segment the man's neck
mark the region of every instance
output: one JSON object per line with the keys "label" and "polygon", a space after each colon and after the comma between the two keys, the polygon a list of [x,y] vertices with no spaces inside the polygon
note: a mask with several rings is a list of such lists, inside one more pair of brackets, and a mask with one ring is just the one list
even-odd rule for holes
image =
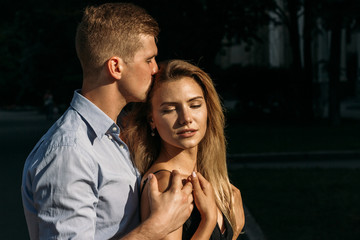
{"label": "man's neck", "polygon": [[109,84],[93,87],[88,86],[83,84],[83,88],[81,94],[93,103],[107,115],[116,123],[118,116],[126,104],[125,99],[124,100],[114,84]]}

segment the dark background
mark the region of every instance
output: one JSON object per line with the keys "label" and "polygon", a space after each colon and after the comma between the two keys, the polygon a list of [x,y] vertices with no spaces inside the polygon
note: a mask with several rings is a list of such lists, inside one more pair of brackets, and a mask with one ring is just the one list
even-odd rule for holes
{"label": "dark background", "polygon": [[[158,45],[159,49],[158,61],[173,58],[185,59],[197,64],[212,76],[219,92],[225,100],[230,98],[238,103],[233,113],[238,117],[256,119],[266,117],[289,120],[314,121],[318,116],[314,111],[314,104],[319,98],[320,84],[316,82],[317,72],[315,68],[319,63],[312,58],[317,50],[310,46],[317,39],[315,34],[321,30],[329,32],[332,40],[329,50],[329,58],[324,60],[324,67],[329,75],[326,91],[328,95],[329,119],[335,125],[340,123],[340,101],[346,98],[356,96],[356,84],[358,77],[358,65],[356,56],[348,56],[347,82],[340,82],[340,51],[341,29],[346,29],[348,35],[359,31],[359,22],[360,2],[355,0],[284,0],[280,1],[270,0],[158,0],[150,1],[138,0],[133,2],[145,8],[158,21],[161,28]],[[81,70],[74,48],[74,40],[76,25],[80,21],[83,8],[89,4],[99,4],[112,1],[56,1],[46,0],[0,2],[1,16],[0,55],[0,108],[11,109],[26,106],[42,106],[44,93],[49,90],[53,93],[56,104],[63,110],[71,99],[73,90],[81,86]],[[276,26],[283,26],[288,37],[286,44],[288,53],[286,63],[279,67],[271,67],[267,61],[257,64],[237,64],[223,68],[216,59],[224,50],[227,45],[245,44],[249,50],[264,46],[268,43],[261,33],[271,23]],[[304,20],[302,26],[298,21],[301,16]],[[268,54],[264,52],[259,58]],[[300,45],[300,37],[304,41]]]}
{"label": "dark background", "polygon": [[[231,179],[242,191],[244,201],[269,239],[343,239],[359,239],[358,227],[360,223],[359,192],[355,190],[360,182],[357,163],[359,159],[360,103],[357,91],[359,75],[357,55],[347,57],[346,81],[340,81],[340,50],[341,29],[345,29],[348,35],[359,32],[360,0],[285,0],[281,1],[265,0],[137,0],[132,2],[144,7],[159,23],[161,30],[158,44],[159,52],[158,61],[174,58],[186,59],[199,66],[211,75],[224,102],[228,100],[235,102],[235,106],[226,110],[228,145]],[[3,164],[1,179],[2,194],[1,205],[3,215],[0,235],[2,239],[27,239],[27,232],[20,199],[21,173],[25,159],[37,141],[53,122],[68,106],[74,90],[81,87],[82,75],[74,45],[75,31],[85,5],[117,1],[85,1],[19,0],[21,1],[0,1],[0,158]],[[286,64],[280,67],[272,67],[268,63],[250,64],[238,64],[222,68],[217,58],[228,44],[246,44],[249,51],[267,44],[260,32],[271,23],[285,28],[288,36],[288,58]],[[316,66],[320,63],[313,61],[314,49],[310,47],[320,29],[328,31],[332,40],[329,46],[329,58],[323,61],[327,74],[325,103],[327,112],[319,115],[315,107],[321,96],[321,86],[317,80]],[[46,119],[43,104],[43,96],[48,89],[52,92],[57,110],[53,119]],[[279,170],[271,165],[300,162],[296,167],[304,170],[295,170],[283,167]],[[258,170],[246,167],[266,162],[267,167]],[[326,170],[333,162],[340,163],[341,170],[334,169]],[[307,166],[316,160],[323,163],[308,170]],[[304,17],[304,28],[298,24],[299,17]],[[240,170],[235,167],[238,162],[242,166]],[[303,38],[303,48],[299,42],[299,38]],[[321,25],[316,24],[321,19]]]}

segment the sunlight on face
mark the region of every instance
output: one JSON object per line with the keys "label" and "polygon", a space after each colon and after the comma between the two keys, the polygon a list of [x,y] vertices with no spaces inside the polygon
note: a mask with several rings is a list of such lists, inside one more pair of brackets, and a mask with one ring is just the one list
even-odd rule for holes
{"label": "sunlight on face", "polygon": [[137,102],[146,100],[146,95],[152,81],[152,76],[158,71],[158,67],[155,58],[158,52],[154,37],[149,35],[141,35],[140,39],[142,46],[135,54],[134,59],[123,66],[125,66],[122,71],[123,81],[119,81],[121,85],[119,88],[121,91],[127,102]]}
{"label": "sunlight on face", "polygon": [[188,149],[196,147],[203,138],[206,132],[207,126],[207,108],[203,92],[199,84],[193,79],[188,77],[184,77],[178,80],[162,83],[155,91],[151,102],[152,104],[152,128],[156,128],[162,140],[163,147],[168,148],[173,148]]}

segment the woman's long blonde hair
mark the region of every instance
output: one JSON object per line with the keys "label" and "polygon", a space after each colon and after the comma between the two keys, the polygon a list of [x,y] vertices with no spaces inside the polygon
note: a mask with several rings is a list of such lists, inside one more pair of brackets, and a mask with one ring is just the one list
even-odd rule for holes
{"label": "woman's long blonde hair", "polygon": [[204,137],[198,146],[197,167],[198,171],[212,184],[215,192],[217,205],[229,221],[232,227],[235,228],[235,218],[233,210],[232,191],[228,177],[226,161],[226,142],[224,134],[224,126],[225,122],[222,105],[211,78],[201,69],[187,62],[180,60],[172,60],[159,64],[159,71],[156,75],[152,85],[149,91],[147,99],[145,103],[136,103],[129,115],[125,119],[125,130],[121,135],[128,145],[135,165],[143,176],[159,155],[161,144],[159,135],[151,136],[151,128],[149,124],[149,117],[152,110],[151,101],[153,95],[154,89],[158,88],[163,82],[179,80],[184,77],[189,77],[194,79],[202,88],[207,108],[208,119],[207,126],[207,130]]}

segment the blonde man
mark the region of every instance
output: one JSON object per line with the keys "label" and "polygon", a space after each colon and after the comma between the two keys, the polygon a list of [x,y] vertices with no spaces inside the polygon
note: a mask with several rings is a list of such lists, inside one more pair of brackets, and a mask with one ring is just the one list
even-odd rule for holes
{"label": "blonde man", "polygon": [[109,3],[95,7],[86,8],[83,18],[78,27],[76,37],[76,49],[83,71],[83,88],[74,92],[74,96],[69,108],[41,139],[27,158],[24,168],[22,186],[22,195],[25,214],[31,239],[160,239],[181,226],[190,215],[192,208],[191,182],[183,186],[178,172],[174,172],[171,190],[164,193],[159,192],[156,178],[150,174],[150,187],[148,192],[151,209],[151,214],[147,221],[140,224],[139,197],[140,174],[131,162],[128,148],[119,137],[120,129],[116,122],[117,117],[127,103],[144,101],[153,76],[158,70],[156,61],[157,49],[155,41],[159,31],[156,21],[141,8],[131,4],[119,3]]}

